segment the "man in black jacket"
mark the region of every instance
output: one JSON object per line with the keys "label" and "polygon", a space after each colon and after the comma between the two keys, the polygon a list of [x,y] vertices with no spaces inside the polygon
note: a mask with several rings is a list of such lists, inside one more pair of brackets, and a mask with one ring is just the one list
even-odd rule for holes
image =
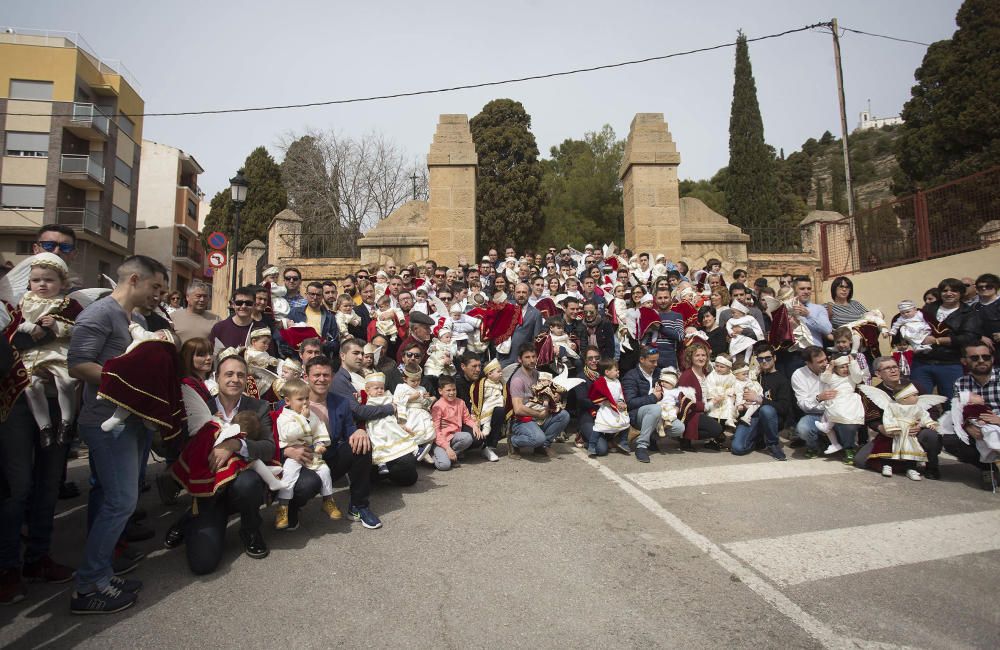
{"label": "man in black jacket", "polygon": [[[349,326],[350,333],[357,338],[367,341],[368,337],[367,333],[369,324],[373,317],[375,310],[375,292],[373,284],[365,280],[359,280],[357,284],[357,290],[360,296],[362,302],[354,307],[354,312],[360,317],[361,321],[358,326]],[[384,355],[388,351],[382,351]]]}
{"label": "man in black jacket", "polygon": [[614,327],[611,322],[601,317],[599,311],[599,306],[592,302],[588,302],[583,305],[583,318],[572,322],[567,321],[567,329],[568,333],[577,337],[581,350],[593,345],[598,348],[603,358],[614,358]]}
{"label": "man in black jacket", "polygon": [[775,362],[776,356],[774,350],[768,342],[759,342],[754,345],[753,351],[761,370],[759,381],[764,391],[761,396],[748,389],[744,392],[744,398],[748,404],[756,404],[760,407],[753,413],[750,425],[741,421],[736,429],[731,445],[731,450],[734,455],[745,455],[756,448],[758,438],[762,435],[764,443],[774,459],[781,461],[787,460],[778,436],[782,423],[792,408],[792,390],[789,381],[776,369]]}

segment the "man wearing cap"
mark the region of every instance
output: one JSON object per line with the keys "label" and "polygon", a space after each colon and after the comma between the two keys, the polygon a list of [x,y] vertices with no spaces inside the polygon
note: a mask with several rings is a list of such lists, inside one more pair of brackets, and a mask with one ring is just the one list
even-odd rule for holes
{"label": "man wearing cap", "polygon": [[422,362],[426,355],[431,337],[431,328],[435,325],[435,321],[428,315],[418,311],[411,311],[409,315],[409,322],[407,334],[398,347],[396,359],[398,363],[403,363],[403,359],[402,355],[404,350],[409,348],[416,344],[420,349],[423,354]]}

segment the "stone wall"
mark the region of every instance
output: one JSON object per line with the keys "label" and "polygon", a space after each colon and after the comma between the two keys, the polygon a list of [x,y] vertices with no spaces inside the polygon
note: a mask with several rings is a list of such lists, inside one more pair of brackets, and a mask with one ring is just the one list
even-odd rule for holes
{"label": "stone wall", "polygon": [[380,222],[357,242],[360,250],[360,263],[370,267],[377,267],[385,264],[391,260],[398,265],[424,261],[429,257],[428,234],[428,222],[429,202],[413,200],[406,203]]}
{"label": "stone wall", "polygon": [[717,259],[721,261],[724,273],[728,276],[737,268],[746,268],[748,263],[747,244],[750,238],[737,227],[730,224],[726,218],[712,210],[700,200],[690,197],[679,198],[680,230],[680,258],[686,261],[692,269],[703,268],[708,259]]}
{"label": "stone wall", "polygon": [[452,114],[442,114],[427,159],[429,174],[429,205],[427,215],[427,230],[428,256],[441,264],[453,267],[462,255],[474,260],[476,249],[476,178],[478,159],[466,115]]}

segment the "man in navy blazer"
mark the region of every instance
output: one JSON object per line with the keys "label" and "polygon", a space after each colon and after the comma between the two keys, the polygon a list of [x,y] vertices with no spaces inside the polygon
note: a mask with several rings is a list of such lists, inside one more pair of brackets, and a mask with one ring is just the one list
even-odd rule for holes
{"label": "man in navy blazer", "polygon": [[[638,461],[648,463],[652,435],[658,425],[661,415],[660,407],[657,403],[663,396],[663,390],[658,383],[660,372],[658,365],[659,355],[658,348],[651,346],[642,346],[638,366],[628,371],[621,379],[622,389],[627,406],[632,427],[640,430],[635,440],[635,456]],[[630,440],[634,436],[630,433]]]}
{"label": "man in navy blazer", "polygon": [[[321,326],[318,333],[323,343],[323,353],[331,359],[335,359],[339,351],[339,335],[334,314],[327,309],[323,301],[323,292],[322,285],[317,282],[309,283],[306,294],[307,306],[291,309],[287,318],[292,322],[299,323],[309,322],[309,313],[320,312]],[[282,344],[281,354],[286,357],[295,357],[294,350],[286,344]]]}
{"label": "man in navy blazer", "polygon": [[504,355],[498,353],[497,357],[503,367],[519,362],[517,352],[525,343],[533,342],[542,329],[542,317],[540,312],[529,304],[530,288],[526,283],[518,283],[514,289],[514,300],[520,307],[522,311],[521,322],[514,331],[510,338],[510,351]]}
{"label": "man in navy blazer", "polygon": [[[361,522],[368,528],[376,528],[382,525],[369,509],[369,500],[372,462],[370,441],[364,428],[358,427],[353,416],[349,400],[329,391],[334,374],[332,361],[328,357],[318,356],[307,362],[304,379],[310,388],[310,402],[325,404],[327,415],[324,422],[332,441],[322,456],[330,470],[332,479],[336,480],[345,474],[349,476],[350,501],[348,514],[357,520],[355,513],[359,513]],[[313,471],[303,466],[297,480],[289,506],[289,529],[294,529],[298,522],[298,509],[318,494],[321,487],[319,476]],[[300,447],[287,447],[282,450],[284,458],[292,458],[304,464],[308,463],[312,456],[311,449]],[[280,402],[278,411],[285,405]]]}

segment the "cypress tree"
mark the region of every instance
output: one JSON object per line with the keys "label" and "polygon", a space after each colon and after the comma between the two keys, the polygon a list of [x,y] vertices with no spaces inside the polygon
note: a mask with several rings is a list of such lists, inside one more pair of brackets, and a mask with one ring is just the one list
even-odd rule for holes
{"label": "cypress tree", "polygon": [[727,180],[725,188],[728,220],[741,228],[765,226],[775,222],[779,215],[775,170],[774,152],[765,144],[763,127],[745,34],[739,32],[736,48],[733,95],[730,124],[730,157]]}
{"label": "cypress tree", "polygon": [[[242,170],[248,183],[247,199],[241,210],[241,220],[239,238],[236,249],[241,250],[254,239],[267,240],[267,228],[275,215],[287,207],[287,195],[281,179],[281,169],[263,145],[250,152],[244,163]],[[221,231],[231,238],[233,234],[235,210],[228,187],[219,192],[212,198],[202,234],[203,238],[213,231]]]}

